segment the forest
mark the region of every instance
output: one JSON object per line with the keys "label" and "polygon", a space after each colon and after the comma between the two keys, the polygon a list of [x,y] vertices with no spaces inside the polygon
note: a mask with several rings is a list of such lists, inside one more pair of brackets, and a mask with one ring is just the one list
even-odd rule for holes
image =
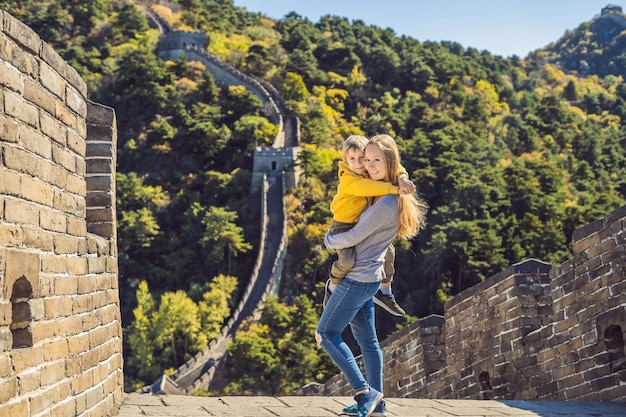
{"label": "forest", "polygon": [[276,21],[234,6],[233,0],[122,1],[116,0],[0,0],[0,7],[32,28],[78,71],[87,84],[89,99],[115,108],[118,126],[117,207],[120,295],[124,330],[125,390],[135,390],[183,364],[218,334],[245,288],[254,263],[259,237],[259,201],[249,194],[254,147],[271,144],[278,128],[261,114],[261,100],[243,88],[220,88],[202,65],[182,57],[176,61],[161,60],[155,52],[160,33],[148,23],[145,11],[148,7],[178,30],[206,32],[209,38],[208,50],[229,64],[276,87],[301,123],[300,183],[286,195],[289,244],[280,297],[267,301],[258,320],[246,322],[229,348],[228,375],[221,393],[283,395],[312,382],[323,382],[338,371],[325,354],[314,346],[313,333],[321,309],[323,286],[335,254],[324,247],[323,238],[331,221],[330,204],[336,189],[340,143],[349,135],[389,133],[399,142],[403,165],[429,207],[427,228],[413,241],[396,240],[396,274],[392,288],[408,315],[398,318],[377,310],[377,327],[381,339],[411,322],[431,314],[443,314],[445,301],[512,264],[531,258],[557,265],[572,257],[570,242],[573,231],[626,203],[626,16],[619,10],[607,10],[526,57],[502,57],[453,42],[423,42],[365,22],[329,15],[314,23],[293,12]]}

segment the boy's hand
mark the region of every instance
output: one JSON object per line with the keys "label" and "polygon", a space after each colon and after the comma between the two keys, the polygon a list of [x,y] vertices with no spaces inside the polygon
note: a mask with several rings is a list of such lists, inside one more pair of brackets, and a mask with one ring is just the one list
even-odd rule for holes
{"label": "boy's hand", "polygon": [[414,183],[410,180],[404,176],[399,179],[398,192],[400,194],[410,194],[416,192],[416,187]]}

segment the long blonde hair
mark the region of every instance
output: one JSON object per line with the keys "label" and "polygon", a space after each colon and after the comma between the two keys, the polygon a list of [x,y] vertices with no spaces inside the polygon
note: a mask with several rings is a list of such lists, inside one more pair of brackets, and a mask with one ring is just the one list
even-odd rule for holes
{"label": "long blonde hair", "polygon": [[[413,194],[399,195],[399,211],[398,216],[399,222],[399,226],[397,234],[400,238],[410,239],[416,236],[426,225],[426,215],[428,208],[428,204],[414,193]],[[378,134],[369,139],[368,145],[371,144],[378,146],[382,151],[385,161],[387,176],[392,184],[397,185],[399,184],[398,170],[400,165],[400,157],[397,145],[394,139],[389,134]]]}

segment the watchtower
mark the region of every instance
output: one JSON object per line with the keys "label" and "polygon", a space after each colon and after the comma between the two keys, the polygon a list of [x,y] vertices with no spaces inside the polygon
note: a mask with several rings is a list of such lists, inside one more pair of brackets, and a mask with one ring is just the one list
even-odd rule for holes
{"label": "watchtower", "polygon": [[254,154],[253,168],[251,188],[251,192],[258,191],[261,187],[264,174],[267,175],[268,181],[273,182],[279,173],[283,173],[285,180],[285,187],[292,188],[296,186],[300,175],[299,165],[297,163],[297,158],[301,147],[279,148],[271,148],[257,147]]}

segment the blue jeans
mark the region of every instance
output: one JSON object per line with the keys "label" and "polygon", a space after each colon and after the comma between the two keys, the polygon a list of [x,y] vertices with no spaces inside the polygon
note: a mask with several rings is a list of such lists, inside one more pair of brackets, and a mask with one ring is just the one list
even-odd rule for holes
{"label": "blue jeans", "polygon": [[[316,330],[318,342],[344,374],[355,392],[359,392],[370,387],[382,392],[382,353],[376,332],[373,297],[379,288],[381,282],[371,283],[364,283],[344,278],[333,291],[321,316]],[[342,338],[342,332],[349,324],[354,337],[360,348],[368,381],[364,377],[357,364],[353,353]]]}

